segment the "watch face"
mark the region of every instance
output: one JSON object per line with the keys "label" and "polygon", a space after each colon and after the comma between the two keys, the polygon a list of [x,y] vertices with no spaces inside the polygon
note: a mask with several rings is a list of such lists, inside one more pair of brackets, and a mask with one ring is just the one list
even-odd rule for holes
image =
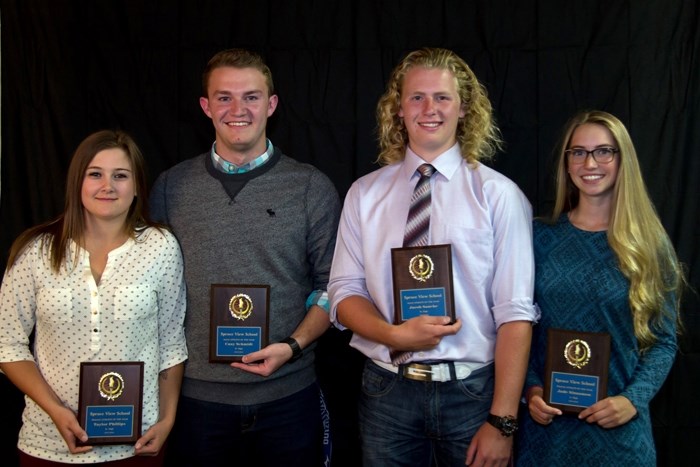
{"label": "watch face", "polygon": [[517,426],[510,420],[507,419],[502,422],[502,426],[501,429],[505,435],[511,435],[517,430]]}
{"label": "watch face", "polygon": [[502,435],[507,437],[513,435],[517,431],[518,427],[517,419],[511,416],[499,417],[494,415],[490,415],[488,421],[495,427],[500,430]]}

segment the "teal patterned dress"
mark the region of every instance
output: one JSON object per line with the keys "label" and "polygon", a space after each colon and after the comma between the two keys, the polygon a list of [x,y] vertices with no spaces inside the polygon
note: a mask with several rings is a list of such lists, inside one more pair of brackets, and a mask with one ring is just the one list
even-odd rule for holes
{"label": "teal patterned dress", "polygon": [[[589,232],[576,229],[564,214],[553,226],[536,220],[534,224],[534,248],[536,268],[535,299],[541,311],[541,320],[534,326],[532,348],[525,389],[536,385],[543,386],[543,373],[547,329],[551,327],[593,332],[608,332],[611,336],[611,357],[609,370],[608,395],[623,395],[631,401],[639,414],[626,424],[612,429],[605,429],[568,415],[556,417],[550,425],[543,426],[532,420],[526,407],[522,411],[518,435],[516,465],[521,466],[654,466],[656,458],[648,404],[659,389],[671,368],[677,349],[674,319],[666,318],[661,325],[652,328],[658,338],[656,344],[640,357],[628,305],[629,284],[618,268],[616,258],[608,244],[606,232]],[[669,313],[673,310],[669,299]]]}

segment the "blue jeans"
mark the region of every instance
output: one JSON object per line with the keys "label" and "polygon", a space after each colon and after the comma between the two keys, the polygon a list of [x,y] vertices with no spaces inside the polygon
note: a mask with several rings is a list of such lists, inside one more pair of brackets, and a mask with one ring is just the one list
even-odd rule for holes
{"label": "blue jeans", "polygon": [[436,464],[440,466],[464,466],[468,446],[479,427],[485,422],[492,401],[494,384],[493,365],[479,369],[463,380],[444,382],[424,382],[407,379],[382,368],[368,360],[365,366],[362,379],[362,392],[359,405],[359,420],[362,442],[364,467],[387,467],[391,466],[426,467]]}
{"label": "blue jeans", "polygon": [[308,387],[283,399],[257,405],[232,405],[207,402],[181,396],[175,424],[169,438],[166,465],[185,465],[189,467],[203,466],[210,467],[225,466],[276,467],[283,466],[312,467],[321,465],[322,444],[319,388],[315,383]]}

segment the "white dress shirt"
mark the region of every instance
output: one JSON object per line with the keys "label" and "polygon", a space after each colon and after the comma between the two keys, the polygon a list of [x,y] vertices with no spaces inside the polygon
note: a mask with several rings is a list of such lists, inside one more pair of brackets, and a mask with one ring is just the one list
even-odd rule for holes
{"label": "white dress shirt", "polygon": [[[453,285],[456,316],[463,321],[461,329],[456,335],[444,337],[436,349],[413,353],[412,361],[441,360],[468,362],[475,368],[493,362],[496,332],[501,324],[512,321],[535,321],[536,313],[533,303],[534,267],[532,243],[531,206],[517,185],[501,174],[482,164],[472,169],[461,156],[459,146],[455,145],[430,163],[438,170],[431,178],[431,200],[430,244],[452,244]],[[331,319],[336,326],[343,329],[337,318],[337,304],[350,296],[362,296],[371,301],[388,321],[393,321],[394,307],[390,248],[401,247],[412,193],[419,176],[416,170],[424,161],[409,149],[404,161],[381,168],[357,180],[348,191],[342,213],[328,288],[331,304]],[[388,347],[354,334],[350,344],[370,358],[384,362],[390,362]]]}

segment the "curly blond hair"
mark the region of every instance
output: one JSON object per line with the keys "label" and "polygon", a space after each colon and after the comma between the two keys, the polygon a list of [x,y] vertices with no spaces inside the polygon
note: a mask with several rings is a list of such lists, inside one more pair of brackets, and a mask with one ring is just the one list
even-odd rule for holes
{"label": "curly blond hair", "polygon": [[376,113],[378,125],[377,129],[380,151],[377,162],[384,166],[403,160],[408,142],[408,135],[402,118],[398,116],[404,77],[412,67],[422,67],[432,69],[442,69],[450,71],[455,78],[460,101],[466,114],[458,123],[456,137],[461,149],[462,156],[471,164],[492,158],[496,151],[501,148],[502,142],[499,131],[492,116],[492,107],[485,89],[465,62],[452,51],[440,48],[423,48],[409,53],[394,69],[387,84],[387,89],[378,102]]}

